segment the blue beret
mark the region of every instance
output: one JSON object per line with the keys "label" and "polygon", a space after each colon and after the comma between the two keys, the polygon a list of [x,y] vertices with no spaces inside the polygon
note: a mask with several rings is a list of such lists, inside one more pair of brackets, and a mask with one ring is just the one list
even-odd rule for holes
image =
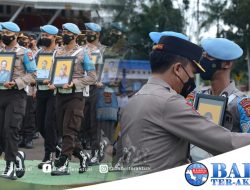
{"label": "blue beret", "polygon": [[70,32],[71,32],[78,35],[82,33],[81,32],[77,25],[76,25],[73,23],[66,23],[62,25],[62,29],[67,30]]}
{"label": "blue beret", "polygon": [[201,41],[201,45],[204,50],[205,51],[209,54],[208,55],[214,58],[227,61],[234,60],[242,56],[243,52],[242,48],[234,42],[224,38],[208,38]]}
{"label": "blue beret", "polygon": [[85,25],[86,29],[91,30],[95,32],[100,32],[102,30],[100,25],[99,25],[95,23],[85,23]]}
{"label": "blue beret", "polygon": [[45,26],[41,26],[40,29],[41,31],[52,35],[57,35],[59,31],[58,28],[52,25],[43,25]]}
{"label": "blue beret", "polygon": [[3,29],[4,29],[14,32],[20,32],[20,29],[18,25],[12,22],[4,22],[1,24],[2,28]]}
{"label": "blue beret", "polygon": [[112,24],[111,22],[111,27],[122,32],[125,32],[126,30],[121,22],[113,22]]}
{"label": "blue beret", "polygon": [[170,31],[165,31],[163,32],[150,32],[149,35],[151,39],[154,43],[158,43],[161,37],[164,36],[172,36],[176,37],[186,40],[190,41],[189,40],[189,38],[185,35],[181,33]]}

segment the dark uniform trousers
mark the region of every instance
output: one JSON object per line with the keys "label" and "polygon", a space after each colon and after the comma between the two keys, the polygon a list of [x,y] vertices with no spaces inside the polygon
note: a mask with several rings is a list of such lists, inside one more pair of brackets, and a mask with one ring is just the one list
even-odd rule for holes
{"label": "dark uniform trousers", "polygon": [[15,161],[16,159],[16,155],[18,150],[19,132],[23,119],[25,113],[26,105],[26,92],[23,90],[11,89],[9,90],[0,90],[0,133],[1,137],[0,138],[1,144],[0,144],[2,148],[5,153],[5,160],[8,161]]}
{"label": "dark uniform trousers", "polygon": [[74,150],[78,150],[83,148],[79,139],[79,135],[81,126],[81,123],[83,119],[83,113],[85,101],[82,92],[74,92],[69,94],[65,94],[57,93],[56,100],[56,109],[58,122],[59,135],[62,136],[62,154],[68,156],[70,159]]}
{"label": "dark uniform trousers", "polygon": [[91,146],[92,150],[98,150],[100,145],[101,133],[101,131],[96,118],[96,107],[98,95],[98,89],[95,85],[91,85],[93,86],[90,86],[90,96],[86,98],[84,112],[84,116],[83,129],[83,133],[85,137],[85,141],[88,138],[90,138]]}
{"label": "dark uniform trousers", "polygon": [[57,133],[58,133],[56,124],[56,120],[55,103],[56,99],[54,95],[54,91],[48,90],[38,90],[37,93],[37,111],[36,113],[38,130],[44,139],[45,153],[49,153],[54,152],[57,144]]}
{"label": "dark uniform trousers", "polygon": [[20,131],[20,135],[28,141],[31,141],[36,130],[36,100],[32,97],[34,96],[27,96],[26,94],[27,100],[27,102],[25,114],[23,121],[23,124]]}

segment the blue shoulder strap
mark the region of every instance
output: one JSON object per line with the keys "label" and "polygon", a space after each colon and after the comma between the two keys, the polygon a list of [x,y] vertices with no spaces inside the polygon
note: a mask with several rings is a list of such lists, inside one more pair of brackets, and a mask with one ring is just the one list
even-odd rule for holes
{"label": "blue shoulder strap", "polygon": [[91,60],[88,53],[86,48],[84,49],[83,62],[83,67],[85,71],[91,71],[95,70],[95,66],[93,62]]}
{"label": "blue shoulder strap", "polygon": [[28,49],[25,49],[23,60],[25,68],[27,73],[32,73],[36,71],[37,70],[36,67],[36,63],[34,58],[33,55],[32,51]]}

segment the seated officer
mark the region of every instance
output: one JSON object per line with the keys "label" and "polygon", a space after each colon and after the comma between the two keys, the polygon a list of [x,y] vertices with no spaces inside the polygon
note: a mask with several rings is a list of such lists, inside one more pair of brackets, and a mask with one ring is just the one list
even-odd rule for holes
{"label": "seated officer", "polygon": [[121,109],[120,115],[121,133],[121,142],[123,150],[127,150],[131,151],[130,158],[127,162],[128,166],[133,167],[139,167],[145,170],[141,170],[140,174],[155,172],[179,166],[188,163],[189,151],[189,143],[196,145],[215,155],[223,153],[250,144],[250,134],[237,134],[215,124],[195,111],[191,105],[186,102],[185,98],[195,87],[194,74],[198,72],[204,72],[204,70],[198,62],[202,55],[202,49],[198,46],[186,40],[171,36],[163,36],[150,55],[150,61],[152,72],[152,76],[139,92],[132,97],[127,105]]}
{"label": "seated officer", "polygon": [[[246,107],[241,107],[241,100],[246,103],[250,103],[250,98],[245,98],[245,94],[237,89],[234,81],[231,81],[230,76],[233,65],[233,61],[241,57],[244,51],[238,45],[231,41],[227,39],[223,38],[209,38],[202,40],[201,45],[204,51],[203,56],[201,60],[201,64],[206,71],[205,73],[201,73],[201,78],[204,80],[209,80],[211,85],[212,86],[207,89],[202,90],[202,93],[207,94],[218,96],[223,96],[228,97],[228,103],[225,115],[224,122],[223,126],[231,131],[236,132],[248,132],[242,125],[250,120],[250,117],[246,113]],[[191,155],[193,160],[195,161],[206,158],[211,156],[206,152],[199,148],[191,146]],[[188,101],[193,102],[195,94],[192,95],[187,98]]]}

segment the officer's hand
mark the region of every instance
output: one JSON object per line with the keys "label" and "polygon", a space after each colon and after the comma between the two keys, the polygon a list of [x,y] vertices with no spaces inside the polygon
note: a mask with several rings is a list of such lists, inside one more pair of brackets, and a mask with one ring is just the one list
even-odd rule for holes
{"label": "officer's hand", "polygon": [[72,82],[69,84],[64,84],[63,87],[64,89],[68,89],[73,87],[74,83]]}
{"label": "officer's hand", "polygon": [[99,88],[103,87],[103,83],[101,82],[97,82],[96,84],[97,88]]}
{"label": "officer's hand", "polygon": [[36,99],[36,93],[33,93],[32,95],[33,99]]}
{"label": "officer's hand", "polygon": [[45,85],[50,83],[50,81],[49,80],[45,80],[44,79],[43,84],[45,84]]}
{"label": "officer's hand", "polygon": [[33,88],[36,84],[36,82],[31,82],[30,84]]}
{"label": "officer's hand", "polygon": [[9,89],[14,87],[16,84],[13,80],[12,82],[10,82],[4,83],[4,87],[6,88],[10,88]]}
{"label": "officer's hand", "polygon": [[48,84],[49,89],[52,90],[56,89],[57,88],[53,85],[55,84]]}

